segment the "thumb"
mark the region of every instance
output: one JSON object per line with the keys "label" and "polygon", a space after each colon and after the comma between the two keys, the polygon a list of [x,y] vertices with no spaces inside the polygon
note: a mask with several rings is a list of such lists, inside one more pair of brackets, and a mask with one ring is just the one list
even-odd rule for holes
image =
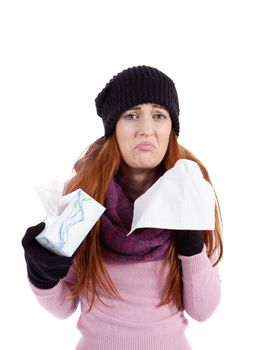
{"label": "thumb", "polygon": [[24,248],[31,242],[34,240],[37,235],[43,231],[46,225],[44,222],[40,222],[40,223],[34,226],[29,227],[26,231],[24,236],[22,239],[22,244]]}

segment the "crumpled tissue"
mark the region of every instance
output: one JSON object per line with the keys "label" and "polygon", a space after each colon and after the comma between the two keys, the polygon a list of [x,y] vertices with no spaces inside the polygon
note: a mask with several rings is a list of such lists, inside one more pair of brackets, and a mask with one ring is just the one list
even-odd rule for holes
{"label": "crumpled tissue", "polygon": [[48,183],[40,184],[34,186],[36,191],[40,198],[46,211],[47,216],[44,220],[46,224],[45,228],[35,239],[43,246],[56,254],[70,257],[74,253],[106,208],[99,203],[81,189],[78,189],[64,196],[62,196],[64,184],[54,180],[50,180]]}
{"label": "crumpled tissue", "polygon": [[142,195],[136,199],[134,203],[133,218],[131,228],[127,236],[131,234],[135,229],[148,227],[178,230],[182,229],[199,230],[214,230],[215,226],[215,204],[216,200],[213,188],[209,182],[204,179],[201,171],[197,163],[193,161],[185,159],[179,159],[172,168],[167,171]]}

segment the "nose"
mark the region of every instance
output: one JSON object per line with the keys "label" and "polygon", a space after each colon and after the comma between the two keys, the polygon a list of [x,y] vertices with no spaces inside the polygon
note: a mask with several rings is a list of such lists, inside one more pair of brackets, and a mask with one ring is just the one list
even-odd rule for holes
{"label": "nose", "polygon": [[141,118],[139,123],[138,124],[138,134],[141,135],[149,135],[147,136],[154,134],[154,126],[152,116],[145,116]]}

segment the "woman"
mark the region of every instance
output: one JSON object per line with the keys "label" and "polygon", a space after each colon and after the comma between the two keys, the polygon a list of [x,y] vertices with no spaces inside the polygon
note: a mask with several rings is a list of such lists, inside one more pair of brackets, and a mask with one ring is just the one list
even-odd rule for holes
{"label": "woman", "polygon": [[184,333],[188,323],[185,312],[198,321],[204,321],[215,311],[220,299],[220,282],[216,267],[222,256],[222,246],[219,208],[215,207],[215,230],[177,230],[150,228],[137,229],[127,237],[132,221],[134,201],[154,184],[168,169],[172,168],[178,159],[190,159],[198,164],[205,179],[211,183],[206,169],[198,159],[177,142],[179,131],[179,110],[177,93],[174,83],[167,75],[155,68],[147,66],[138,66],[124,70],[113,77],[95,99],[97,113],[104,123],[105,135],[96,141],[74,165],[75,175],[66,183],[64,194],[81,188],[107,208],[72,258],[56,256],[38,244],[34,239],[45,227],[44,223],[28,228],[22,242],[24,248],[30,285],[40,304],[57,317],[66,319],[81,303],[81,314],[77,327],[83,335],[76,349],[103,349],[186,350],[191,348]]}

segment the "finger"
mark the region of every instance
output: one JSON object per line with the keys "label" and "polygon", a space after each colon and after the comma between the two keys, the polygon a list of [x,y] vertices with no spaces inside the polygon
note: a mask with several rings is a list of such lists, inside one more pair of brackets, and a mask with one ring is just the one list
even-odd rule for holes
{"label": "finger", "polygon": [[59,256],[52,253],[54,255],[47,255],[46,260],[45,259],[43,263],[47,268],[58,269],[64,269],[71,266],[73,261],[72,257]]}

